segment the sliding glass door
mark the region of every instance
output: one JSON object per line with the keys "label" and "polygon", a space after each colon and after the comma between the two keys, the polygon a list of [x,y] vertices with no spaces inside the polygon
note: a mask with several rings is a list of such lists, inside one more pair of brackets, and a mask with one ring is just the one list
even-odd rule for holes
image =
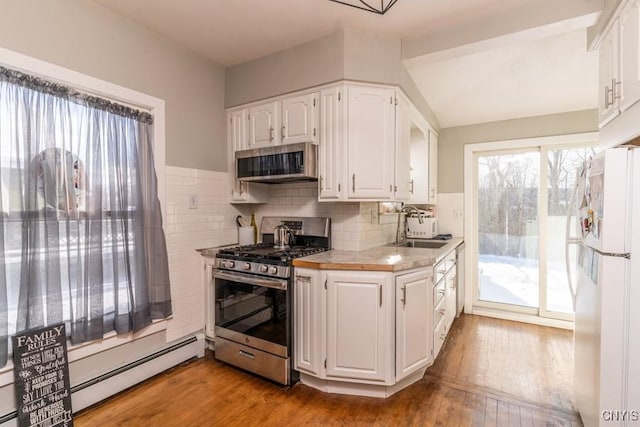
{"label": "sliding glass door", "polygon": [[[567,280],[567,265],[565,261],[565,238],[568,226],[575,227],[575,223],[567,225],[566,215],[575,181],[575,170],[595,151],[590,146],[548,147],[540,145],[514,150],[486,151],[475,153],[474,211],[478,214],[474,232],[477,246],[475,259],[477,263],[474,306],[566,320],[572,320],[573,306]],[[570,252],[569,266],[574,266],[575,253]]]}
{"label": "sliding glass door", "polygon": [[486,302],[522,307],[539,308],[539,227],[538,214],[539,210],[540,158],[539,150],[529,152],[512,152],[490,153],[478,157],[478,184],[477,201],[478,223],[478,300]]}

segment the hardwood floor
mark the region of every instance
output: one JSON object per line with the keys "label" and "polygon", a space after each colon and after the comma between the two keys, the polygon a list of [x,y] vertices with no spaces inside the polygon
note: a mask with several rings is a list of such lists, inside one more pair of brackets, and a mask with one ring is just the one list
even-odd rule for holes
{"label": "hardwood floor", "polygon": [[76,426],[246,426],[300,425],[313,426],[572,426],[581,425],[572,396],[572,333],[568,331],[470,315],[463,315],[456,320],[441,354],[422,380],[387,399],[370,398],[325,394],[301,384],[285,388],[208,358],[172,369],[77,415],[74,421]]}

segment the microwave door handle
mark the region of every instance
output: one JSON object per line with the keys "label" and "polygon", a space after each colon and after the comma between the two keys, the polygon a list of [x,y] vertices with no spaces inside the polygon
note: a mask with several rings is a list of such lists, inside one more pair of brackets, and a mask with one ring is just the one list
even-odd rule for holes
{"label": "microwave door handle", "polygon": [[229,273],[221,271],[215,271],[213,277],[237,282],[245,283],[256,286],[260,286],[282,290],[287,290],[287,281],[285,280],[248,275],[240,273]]}

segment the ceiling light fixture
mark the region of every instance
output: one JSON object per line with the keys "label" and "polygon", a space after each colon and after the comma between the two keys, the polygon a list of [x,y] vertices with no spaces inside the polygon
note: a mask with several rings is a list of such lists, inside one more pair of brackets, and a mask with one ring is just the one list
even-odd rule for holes
{"label": "ceiling light fixture", "polygon": [[330,1],[353,7],[358,9],[367,11],[382,15],[383,15],[399,0],[379,0],[380,6],[373,6],[369,3],[377,3],[378,0],[328,0]]}

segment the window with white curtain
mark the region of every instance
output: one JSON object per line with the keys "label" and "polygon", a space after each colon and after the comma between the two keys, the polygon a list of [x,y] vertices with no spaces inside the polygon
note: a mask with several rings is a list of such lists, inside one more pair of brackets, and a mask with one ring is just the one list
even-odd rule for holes
{"label": "window with white curtain", "polygon": [[125,333],[139,330],[153,321],[171,315],[171,305],[166,245],[162,226],[153,156],[153,117],[148,113],[20,72],[0,67],[0,366],[5,365],[9,352],[9,337],[19,331],[64,322],[73,344],[99,339],[109,332]]}

